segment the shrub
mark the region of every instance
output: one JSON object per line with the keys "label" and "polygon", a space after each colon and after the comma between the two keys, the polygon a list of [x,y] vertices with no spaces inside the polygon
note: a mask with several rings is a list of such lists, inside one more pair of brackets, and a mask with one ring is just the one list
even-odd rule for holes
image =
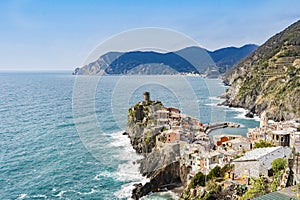
{"label": "shrub", "polygon": [[267,179],[264,177],[262,176],[256,179],[252,179],[252,187],[248,190],[247,191],[241,198],[241,200],[251,199],[265,194],[267,193]]}
{"label": "shrub", "polygon": [[276,158],[278,159],[273,160],[271,164],[273,171],[276,173],[285,168],[285,167],[287,163],[285,159],[281,158]]}
{"label": "shrub", "polygon": [[274,144],[271,142],[267,142],[263,140],[258,141],[260,142],[255,142],[254,144],[254,148],[261,148],[270,147],[274,147]]}
{"label": "shrub", "polygon": [[229,172],[233,169],[234,165],[226,164],[221,168],[220,172],[220,176],[223,177],[225,176],[225,173]]}
{"label": "shrub", "polygon": [[195,188],[197,186],[205,186],[205,176],[202,172],[198,172],[191,180],[189,187],[191,188]]}
{"label": "shrub", "polygon": [[221,169],[218,165],[216,166],[210,171],[208,175],[208,179],[211,179],[221,177]]}

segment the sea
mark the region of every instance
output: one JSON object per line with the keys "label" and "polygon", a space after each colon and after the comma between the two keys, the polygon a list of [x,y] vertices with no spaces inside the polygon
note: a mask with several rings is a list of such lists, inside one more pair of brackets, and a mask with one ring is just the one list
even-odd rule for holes
{"label": "sea", "polygon": [[[239,123],[241,128],[230,128],[213,131],[209,134],[238,134],[245,135],[248,128],[257,127],[259,123],[258,118],[250,119],[244,117],[246,110],[238,108],[232,108],[217,105],[222,101],[219,97],[227,88],[220,79],[208,79],[196,76],[104,76],[100,77],[90,76],[74,76],[69,72],[0,72],[0,199],[130,199],[133,184],[148,181],[139,173],[137,161],[142,157],[134,152],[127,136],[122,134],[126,125],[128,108],[137,102],[142,101],[144,91],[149,91],[151,100],[160,100],[166,107],[178,107],[182,113],[198,118],[202,123],[211,123],[221,121],[229,121]],[[150,194],[142,199],[177,199],[176,194],[169,191],[160,193]]]}

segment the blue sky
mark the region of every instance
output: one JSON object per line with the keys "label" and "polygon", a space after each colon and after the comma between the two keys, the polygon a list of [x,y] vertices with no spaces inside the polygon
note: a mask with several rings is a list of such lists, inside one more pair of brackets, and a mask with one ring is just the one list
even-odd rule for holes
{"label": "blue sky", "polygon": [[150,1],[132,0],[107,1],[85,0],[8,0],[0,2],[0,70],[44,70],[48,69],[61,70],[70,70],[81,65],[90,52],[100,43],[113,35],[130,29],[146,27],[158,27],[172,29],[183,33],[193,38],[203,47],[212,50],[228,46],[241,46],[248,43],[262,44],[270,37],[294,22],[300,19],[300,0],[251,0],[247,1],[235,0],[211,0],[203,1],[199,0],[181,1],[177,0],[169,1],[154,0]]}

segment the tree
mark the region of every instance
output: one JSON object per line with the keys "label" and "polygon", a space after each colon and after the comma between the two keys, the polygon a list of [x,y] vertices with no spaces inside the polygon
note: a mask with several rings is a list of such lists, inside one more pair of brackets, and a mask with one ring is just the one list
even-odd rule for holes
{"label": "tree", "polygon": [[260,142],[255,142],[254,144],[254,148],[261,148],[270,147],[274,147],[274,144],[271,142],[267,142],[263,140],[258,141]]}
{"label": "tree", "polygon": [[203,198],[200,199],[205,200],[213,200],[220,199],[220,198],[222,194],[222,189],[221,185],[220,185],[216,183],[212,180],[211,180],[207,182],[206,186],[206,190],[207,192]]}
{"label": "tree", "polygon": [[213,179],[214,178],[221,177],[221,169],[218,165],[216,166],[210,171],[208,175],[208,179]]}
{"label": "tree", "polygon": [[271,187],[271,192],[273,192],[277,191],[277,189],[279,186],[279,181],[276,179],[275,178],[271,184],[270,189]]}
{"label": "tree", "polygon": [[214,180],[209,180],[211,181],[208,181],[206,187],[207,191],[213,194],[217,194],[216,193],[221,191],[222,189],[222,187],[218,184],[213,181]]}
{"label": "tree", "polygon": [[247,191],[241,198],[241,200],[251,199],[265,194],[267,193],[267,179],[264,177],[262,176],[256,179],[252,179],[252,187],[248,190]]}
{"label": "tree", "polygon": [[245,193],[247,190],[246,184],[241,185],[237,184],[238,185],[234,185],[234,191],[236,195],[241,196],[244,194],[245,194]]}
{"label": "tree", "polygon": [[271,164],[271,166],[274,172],[276,173],[285,168],[285,167],[287,163],[285,159],[281,158],[276,158],[278,159],[273,160]]}
{"label": "tree", "polygon": [[221,168],[220,173],[220,177],[224,177],[226,173],[232,172],[230,171],[233,169],[234,165],[226,164]]}
{"label": "tree", "polygon": [[202,172],[198,172],[191,180],[189,187],[191,188],[195,188],[197,186],[205,186],[205,176]]}

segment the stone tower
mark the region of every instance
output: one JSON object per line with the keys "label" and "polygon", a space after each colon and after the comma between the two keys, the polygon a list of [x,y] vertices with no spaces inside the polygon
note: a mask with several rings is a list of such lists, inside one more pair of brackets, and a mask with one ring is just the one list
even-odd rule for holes
{"label": "stone tower", "polygon": [[144,92],[143,96],[144,94],[144,100],[142,100],[146,103],[148,103],[150,100],[150,93],[148,92]]}
{"label": "stone tower", "polygon": [[268,125],[268,120],[267,113],[268,112],[264,111],[261,113],[260,122],[260,128],[267,127]]}

